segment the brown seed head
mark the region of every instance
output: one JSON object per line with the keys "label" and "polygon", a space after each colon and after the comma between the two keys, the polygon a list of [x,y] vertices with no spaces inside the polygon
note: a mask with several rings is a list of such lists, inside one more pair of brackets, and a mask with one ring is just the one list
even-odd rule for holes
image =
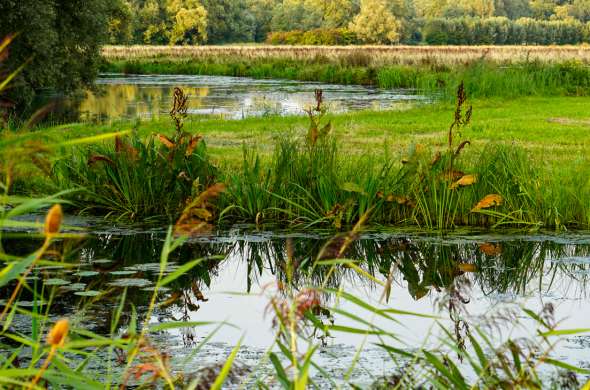
{"label": "brown seed head", "polygon": [[60,229],[63,217],[62,207],[58,204],[54,204],[49,211],[46,217],[44,231],[45,235],[53,235],[58,233]]}
{"label": "brown seed head", "polygon": [[59,347],[63,346],[69,330],[69,321],[66,319],[62,319],[58,321],[49,332],[47,336],[47,343],[52,346]]}

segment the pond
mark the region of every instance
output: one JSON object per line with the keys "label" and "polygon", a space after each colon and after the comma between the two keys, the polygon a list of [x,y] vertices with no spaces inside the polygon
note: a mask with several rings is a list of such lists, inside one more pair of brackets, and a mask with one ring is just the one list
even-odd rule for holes
{"label": "pond", "polygon": [[279,115],[301,115],[305,107],[313,103],[315,89],[321,88],[332,112],[342,112],[367,109],[384,110],[408,103],[426,101],[425,97],[410,90],[385,90],[366,86],[352,85],[341,85],[283,80],[260,80],[248,78],[216,76],[150,75],[135,75],[103,74],[97,81],[98,90],[94,92],[87,92],[85,97],[74,101],[60,102],[57,108],[63,110],[69,108],[69,120],[77,120],[99,122],[118,120],[132,120],[138,118],[153,118],[168,114],[172,101],[174,87],[181,87],[189,96],[189,114],[198,115],[217,115],[231,119],[239,119],[252,116]]}
{"label": "pond", "polygon": [[[436,344],[446,331],[456,334],[481,330],[493,340],[534,336],[537,323],[522,313],[522,307],[544,313],[546,321],[560,320],[560,329],[590,328],[590,303],[586,286],[590,277],[590,233],[493,235],[483,232],[466,232],[443,236],[415,232],[379,231],[361,233],[348,247],[341,257],[358,260],[357,267],[317,265],[322,259],[334,257],[332,245],[343,241],[326,232],[293,233],[286,231],[269,232],[238,227],[212,235],[192,238],[170,256],[166,273],[172,272],[186,262],[200,258],[206,259],[161,292],[158,305],[150,320],[153,325],[169,320],[229,323],[217,329],[214,325],[159,331],[152,341],[169,355],[175,370],[193,372],[205,366],[223,363],[243,334],[243,344],[237,356],[238,366],[254,378],[261,380],[272,370],[269,362],[263,363],[268,349],[273,349],[277,322],[271,303],[284,296],[286,284],[300,292],[312,286],[324,290],[319,299],[326,310],[317,314],[327,322],[347,327],[365,328],[365,323],[396,335],[387,341],[405,351]],[[64,266],[40,266],[31,277],[55,288],[54,315],[72,317],[80,324],[100,334],[107,334],[120,297],[124,293],[140,315],[146,311],[160,267],[159,262],[165,235],[165,230],[101,226],[85,237],[59,240],[52,251],[63,255]],[[333,378],[343,378],[354,364],[347,381],[366,388],[383,377],[397,373],[403,365],[376,344],[384,341],[382,337],[334,331],[327,335],[309,333],[321,345],[313,360]],[[556,346],[554,353],[560,360],[578,367],[590,368],[590,337],[572,335]],[[10,231],[4,234],[2,244],[8,253],[25,255],[34,251],[41,243],[31,233]],[[365,305],[436,316],[432,318],[400,313],[383,316],[367,310]],[[335,384],[313,369],[312,376],[320,388],[332,388]],[[19,323],[17,314],[15,325],[24,335],[30,332],[30,320],[24,316]],[[96,221],[69,219],[68,224],[86,227]],[[338,294],[330,294],[331,288],[361,299],[362,304]],[[119,333],[129,324],[132,309],[128,306]],[[390,279],[392,289],[385,295],[383,286],[376,282]],[[96,370],[105,370],[104,361],[93,361],[88,364]],[[287,266],[290,261],[296,265],[290,274]],[[460,366],[469,372],[469,365],[465,362]]]}

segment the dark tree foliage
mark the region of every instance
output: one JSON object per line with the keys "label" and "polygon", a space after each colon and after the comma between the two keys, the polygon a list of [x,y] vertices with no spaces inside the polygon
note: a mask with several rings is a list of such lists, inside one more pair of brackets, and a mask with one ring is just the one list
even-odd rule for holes
{"label": "dark tree foliage", "polygon": [[36,92],[45,89],[50,89],[59,92],[68,93],[80,88],[90,86],[96,77],[100,58],[100,46],[108,40],[108,34],[110,17],[120,9],[120,0],[0,0],[0,36],[18,34],[11,46],[10,54],[5,64],[8,70],[15,69],[25,63],[29,63],[19,75],[8,94],[18,107],[23,107],[31,102]]}
{"label": "dark tree foliage", "polygon": [[244,0],[203,0],[202,2],[208,14],[207,19],[207,27],[208,43],[213,44],[232,42],[249,42],[254,40],[256,22],[252,13]]}

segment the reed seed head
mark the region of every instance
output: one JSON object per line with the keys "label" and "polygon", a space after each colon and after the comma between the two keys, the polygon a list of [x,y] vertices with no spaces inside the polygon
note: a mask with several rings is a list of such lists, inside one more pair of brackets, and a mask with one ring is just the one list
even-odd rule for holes
{"label": "reed seed head", "polygon": [[61,206],[58,203],[51,207],[51,208],[47,214],[45,221],[44,231],[45,235],[53,235],[58,233],[60,229],[62,222],[63,218],[63,214]]}
{"label": "reed seed head", "polygon": [[64,345],[69,329],[69,323],[68,319],[62,319],[58,321],[49,332],[47,336],[47,343],[52,346],[56,347],[60,347]]}

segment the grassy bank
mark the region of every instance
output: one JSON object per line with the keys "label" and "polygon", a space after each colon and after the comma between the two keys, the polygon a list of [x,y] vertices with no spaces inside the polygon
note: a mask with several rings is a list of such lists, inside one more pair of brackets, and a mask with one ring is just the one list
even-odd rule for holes
{"label": "grassy bank", "polygon": [[[385,89],[401,88],[418,89],[451,98],[457,85],[463,80],[470,97],[505,97],[563,95],[587,95],[590,91],[590,70],[586,63],[571,54],[577,51],[562,51],[546,48],[527,51],[523,49],[508,51],[496,49],[466,50],[463,62],[452,56],[457,53],[457,49],[417,49],[404,60],[400,52],[376,48],[305,50],[301,48],[283,49],[249,48],[165,50],[132,48],[106,48],[104,53],[106,61],[102,68],[103,72],[111,72],[135,74],[171,74],[236,76],[258,78],[275,78],[343,84],[355,84],[374,85]],[[545,53],[550,59],[541,60],[540,53]],[[586,53],[584,49],[575,49],[579,52]]]}
{"label": "grassy bank", "polygon": [[[448,145],[448,129],[453,117],[453,106],[445,104],[413,108],[403,111],[349,113],[340,115],[322,114],[317,130],[330,123],[329,135],[311,145],[309,139],[310,123],[307,117],[275,117],[228,121],[209,118],[183,122],[182,135],[168,122],[127,123],[113,126],[73,125],[56,127],[40,132],[48,141],[70,137],[93,136],[116,129],[134,134],[129,138],[92,147],[62,149],[61,155],[50,157],[44,167],[51,180],[42,179],[39,160],[23,169],[36,174],[35,187],[42,183],[49,191],[82,186],[84,190],[71,198],[78,208],[89,212],[135,220],[164,219],[175,221],[183,214],[207,216],[201,222],[206,224],[275,223],[297,226],[330,226],[338,228],[354,223],[368,215],[371,224],[416,225],[431,228],[451,228],[457,226],[586,227],[590,226],[589,186],[587,98],[528,98],[511,101],[475,100],[469,125],[456,130],[451,149]],[[500,195],[501,201],[492,203],[490,210],[473,210],[488,195]],[[191,139],[197,140],[199,148],[186,152]],[[158,202],[163,193],[168,194],[169,202]],[[199,198],[197,210],[186,207]],[[224,188],[215,187],[216,183],[224,183]]]}

